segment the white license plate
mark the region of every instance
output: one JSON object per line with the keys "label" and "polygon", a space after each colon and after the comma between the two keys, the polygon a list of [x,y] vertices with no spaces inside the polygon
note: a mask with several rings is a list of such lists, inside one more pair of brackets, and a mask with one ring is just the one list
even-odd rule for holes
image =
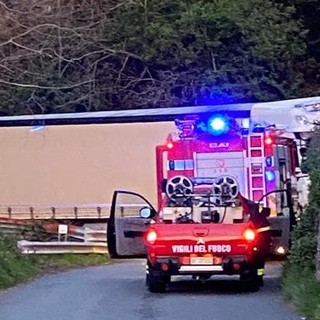
{"label": "white license plate", "polygon": [[212,265],[213,263],[213,257],[191,257],[190,260],[190,264],[193,265]]}

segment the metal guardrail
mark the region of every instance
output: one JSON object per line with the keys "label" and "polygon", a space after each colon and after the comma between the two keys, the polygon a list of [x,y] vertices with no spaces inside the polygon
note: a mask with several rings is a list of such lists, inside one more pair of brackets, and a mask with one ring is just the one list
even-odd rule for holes
{"label": "metal guardrail", "polygon": [[61,254],[65,253],[84,254],[92,253],[99,254],[107,254],[108,252],[107,244],[99,242],[69,242],[65,241],[55,242],[35,242],[23,240],[18,241],[17,245],[20,250],[23,254]]}
{"label": "metal guardrail", "polygon": [[106,242],[107,236],[107,224],[103,224],[105,225],[101,225],[101,228],[96,228],[94,225],[90,226],[85,226],[84,229],[84,241],[87,242]]}
{"label": "metal guardrail", "polygon": [[[99,204],[85,204],[65,205],[43,206],[21,205],[0,205],[0,218],[14,219],[35,220],[49,220],[54,219],[66,220],[70,219],[74,220],[79,219],[109,219],[111,203],[101,203]],[[128,208],[140,208],[146,204],[138,204],[127,203],[125,204],[120,204],[116,207],[123,209]]]}
{"label": "metal guardrail", "polygon": [[23,230],[28,226],[26,225],[18,225],[14,224],[2,223],[0,221],[0,232],[6,234],[12,233],[16,233]]}
{"label": "metal guardrail", "polygon": [[[47,222],[43,224],[35,224],[30,220],[16,220],[0,218],[0,234],[14,234],[22,236],[26,239],[30,240],[30,237],[26,237],[29,235],[34,239],[48,241],[48,238],[57,239],[59,235],[59,224],[56,222]],[[77,239],[78,241],[89,242],[106,242],[107,238],[107,223],[96,223],[92,224],[88,223],[83,226],[67,225],[67,232],[63,234],[63,238],[68,239]]]}
{"label": "metal guardrail", "polygon": [[1,205],[0,208],[0,218],[19,219],[29,219],[34,220],[45,219],[49,220],[50,219],[105,219],[109,218],[110,204],[85,204],[83,205],[57,206],[39,206],[17,205],[19,206],[11,205],[7,206]]}
{"label": "metal guardrail", "polygon": [[103,223],[105,224],[88,224],[82,227],[74,226],[72,225],[68,227],[68,230],[67,237],[71,237],[76,238],[85,242],[106,242],[107,238],[107,223]]}

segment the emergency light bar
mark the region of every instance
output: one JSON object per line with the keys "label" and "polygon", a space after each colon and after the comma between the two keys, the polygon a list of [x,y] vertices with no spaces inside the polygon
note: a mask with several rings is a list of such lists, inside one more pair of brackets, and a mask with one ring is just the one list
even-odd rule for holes
{"label": "emergency light bar", "polygon": [[192,138],[196,136],[200,136],[204,134],[207,134],[215,136],[220,136],[224,134],[230,133],[232,131],[238,133],[241,128],[236,120],[226,115],[222,114],[210,114],[212,115],[201,116],[187,117],[184,120],[178,119],[175,120],[175,124],[178,130],[180,138]]}
{"label": "emergency light bar", "polygon": [[[176,119],[175,124],[178,130],[178,134],[180,138],[185,139],[192,138],[206,134],[218,137],[227,134],[248,134],[251,129],[251,125],[250,118],[234,118],[226,114],[218,113],[214,113],[208,115],[188,116],[183,119]],[[265,129],[265,127],[260,129]]]}
{"label": "emergency light bar", "polygon": [[267,127],[258,126],[257,128],[253,127],[250,118],[233,118],[227,114],[219,113],[215,113],[207,115],[188,116],[183,119],[176,119],[175,124],[178,130],[178,136],[182,139],[190,139],[200,135],[215,136],[217,137],[226,134],[248,134],[250,130],[254,132],[256,131],[263,130]]}

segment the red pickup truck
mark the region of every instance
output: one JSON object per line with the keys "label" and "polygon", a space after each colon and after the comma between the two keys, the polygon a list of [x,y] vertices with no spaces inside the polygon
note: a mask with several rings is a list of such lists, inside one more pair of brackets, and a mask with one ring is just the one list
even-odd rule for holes
{"label": "red pickup truck", "polygon": [[141,195],[127,191],[115,191],[113,198],[107,233],[109,254],[113,257],[147,256],[146,281],[148,287],[151,292],[164,292],[172,277],[180,275],[189,275],[196,279],[205,280],[214,275],[238,275],[249,291],[257,291],[263,283],[265,256],[269,249],[268,225],[263,223],[267,221],[268,212],[267,208],[251,214],[247,219],[229,221],[225,219],[228,208],[223,208],[223,217],[215,210],[205,208],[188,206],[165,208],[167,212],[156,211],[150,203]]}

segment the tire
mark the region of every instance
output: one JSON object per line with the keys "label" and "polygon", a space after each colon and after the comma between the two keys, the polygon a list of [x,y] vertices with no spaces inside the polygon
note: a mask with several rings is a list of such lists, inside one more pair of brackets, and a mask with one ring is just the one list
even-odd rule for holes
{"label": "tire", "polygon": [[261,276],[259,276],[253,273],[251,273],[249,274],[240,276],[240,280],[242,283],[244,287],[245,291],[252,292],[257,292],[259,289],[263,284],[263,277]]}
{"label": "tire", "polygon": [[152,272],[150,269],[149,274],[146,275],[146,283],[148,288],[151,293],[164,293],[166,290],[166,283],[165,278],[154,277],[152,274]]}
{"label": "tire", "polygon": [[263,276],[258,276],[258,278],[259,286],[262,287],[264,286],[264,281]]}

